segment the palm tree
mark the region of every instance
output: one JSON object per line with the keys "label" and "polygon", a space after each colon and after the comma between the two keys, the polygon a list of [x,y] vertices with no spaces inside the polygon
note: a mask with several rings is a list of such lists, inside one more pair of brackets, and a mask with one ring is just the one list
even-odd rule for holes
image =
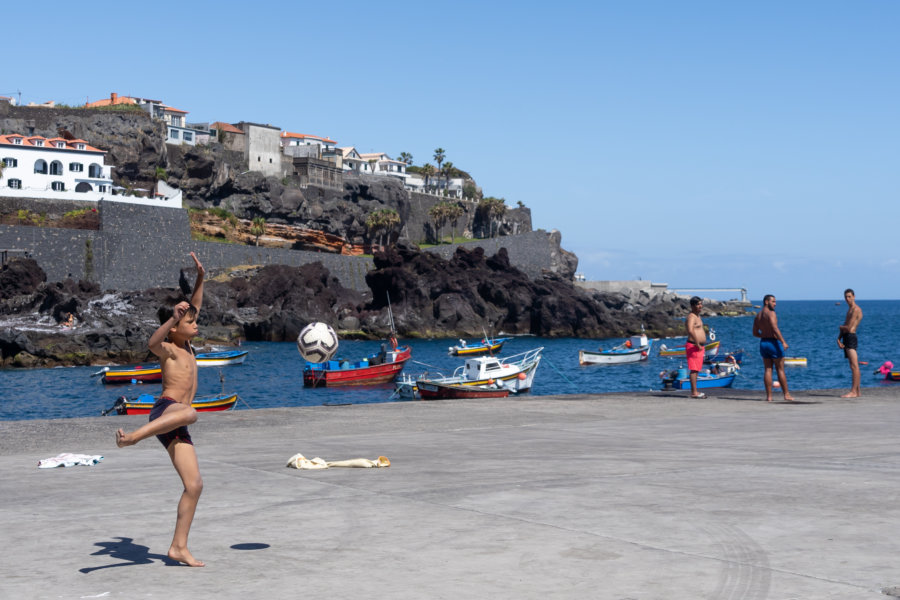
{"label": "palm tree", "polygon": [[411,165],[413,162],[413,157],[410,153],[406,152],[401,152],[399,156],[399,160],[407,164],[407,165]]}
{"label": "palm tree", "polygon": [[425,186],[427,189],[429,182],[429,178],[435,174],[435,170],[434,166],[427,162],[422,168],[422,173],[425,178]]}
{"label": "palm tree", "polygon": [[379,209],[369,214],[366,221],[366,226],[372,237],[376,237],[380,231],[385,237],[385,241],[382,245],[382,249],[386,244],[394,228],[401,223],[399,215],[395,209]]}
{"label": "palm tree", "polygon": [[478,209],[487,219],[489,223],[489,237],[493,237],[494,225],[495,220],[499,222],[500,218],[505,214],[507,207],[503,198],[487,197],[479,201]]}
{"label": "palm tree", "polygon": [[459,218],[463,215],[464,211],[462,207],[459,203],[447,203],[447,218],[451,225],[451,243],[455,242],[455,229]]}
{"label": "palm tree", "polygon": [[441,171],[441,166],[445,158],[445,150],[441,148],[437,148],[434,152],[434,159],[437,164],[438,171]]}
{"label": "palm tree", "polygon": [[454,170],[453,162],[449,162],[444,163],[442,170],[446,183],[445,187],[449,192],[449,180]]}
{"label": "palm tree", "polygon": [[434,223],[437,236],[437,242],[438,244],[442,243],[442,228],[447,218],[446,202],[439,202],[431,207],[429,210],[429,215]]}
{"label": "palm tree", "polygon": [[368,162],[372,174],[376,173],[375,172],[376,165],[378,161],[375,159],[369,159]]}
{"label": "palm tree", "polygon": [[255,245],[259,247],[259,237],[266,232],[266,220],[262,217],[253,217],[250,229],[250,233],[255,236]]}

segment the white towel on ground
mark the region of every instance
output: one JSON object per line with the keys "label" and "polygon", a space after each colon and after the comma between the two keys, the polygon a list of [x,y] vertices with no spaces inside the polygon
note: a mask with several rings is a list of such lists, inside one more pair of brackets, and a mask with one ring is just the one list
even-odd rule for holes
{"label": "white towel on ground", "polygon": [[318,456],[310,460],[298,453],[291,457],[286,465],[293,468],[309,470],[318,469],[325,469],[331,467],[377,468],[386,467],[390,467],[390,461],[387,457],[381,456],[373,460],[362,458],[351,459],[338,461],[326,461]]}
{"label": "white towel on ground", "polygon": [[61,466],[66,467],[81,465],[86,466],[91,466],[100,462],[104,457],[100,455],[93,455],[66,453],[62,453],[54,457],[39,460],[38,464],[38,468],[52,468]]}

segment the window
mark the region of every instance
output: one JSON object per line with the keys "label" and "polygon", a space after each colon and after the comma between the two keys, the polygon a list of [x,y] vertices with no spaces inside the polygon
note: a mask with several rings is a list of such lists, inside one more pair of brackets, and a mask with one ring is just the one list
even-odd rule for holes
{"label": "window", "polygon": [[78,150],[84,150],[85,148],[85,144],[81,143],[79,143],[75,145]]}
{"label": "window", "polygon": [[171,139],[179,139],[179,132],[176,130],[172,129],[169,134]]}
{"label": "window", "polygon": [[193,134],[190,132],[183,132],[183,140],[187,142],[189,142],[193,141]]}
{"label": "window", "polygon": [[15,138],[14,137],[13,142],[15,145],[21,145],[22,143],[22,139],[20,138]]}
{"label": "window", "polygon": [[65,147],[65,143],[63,142],[57,142],[56,145],[57,148],[64,149]]}
{"label": "window", "polygon": [[35,163],[34,168],[34,172],[38,174],[47,174],[48,170],[47,163],[42,159],[38,159]]}
{"label": "window", "polygon": [[51,185],[51,189],[54,191],[65,191],[65,187],[63,182],[59,181],[54,181]]}
{"label": "window", "polygon": [[69,163],[69,171],[74,172],[83,172],[83,166],[81,163],[77,163],[73,162],[74,163]]}
{"label": "window", "polygon": [[107,186],[105,185],[99,185],[98,188],[99,192],[104,193],[108,192],[107,191]]}
{"label": "window", "polygon": [[1,160],[6,168],[10,168],[17,167],[17,159],[15,158],[8,157]]}
{"label": "window", "polygon": [[102,178],[103,176],[102,167],[96,164],[91,164],[89,167],[89,177],[94,178]]}
{"label": "window", "polygon": [[21,180],[17,179],[9,179],[8,182],[9,187],[15,189],[21,189],[22,185],[22,184]]}
{"label": "window", "polygon": [[43,147],[44,143],[43,140],[35,140],[34,145],[37,147]]}
{"label": "window", "polygon": [[50,166],[50,175],[63,175],[63,164],[59,161],[53,161]]}

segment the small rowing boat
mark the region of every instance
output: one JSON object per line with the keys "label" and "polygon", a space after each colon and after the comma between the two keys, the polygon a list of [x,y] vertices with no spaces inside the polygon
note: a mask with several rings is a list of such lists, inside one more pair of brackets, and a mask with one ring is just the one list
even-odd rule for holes
{"label": "small rowing boat", "polygon": [[[686,345],[687,344],[672,348],[668,348],[664,343],[660,347],[659,355],[666,357],[682,357],[686,356]],[[713,341],[705,345],[705,354],[717,354],[718,352],[720,341]]]}
{"label": "small rowing boat", "polygon": [[[727,362],[714,364],[711,369],[699,372],[697,376],[697,388],[722,388],[731,387],[737,375],[740,368],[736,363]],[[690,390],[690,372],[685,367],[676,370],[664,371],[660,374],[663,384],[663,389]]]}
{"label": "small rowing boat", "polygon": [[222,351],[196,353],[195,357],[198,367],[238,365],[243,363],[247,356],[249,351],[245,350],[224,350]]}
{"label": "small rowing boat", "polygon": [[510,338],[493,338],[495,339],[486,338],[476,343],[470,344],[461,338],[458,345],[450,346],[448,350],[450,355],[467,357],[500,352],[503,346]]}
{"label": "small rowing boat", "polygon": [[[130,400],[123,396],[117,399],[114,405],[109,409],[102,411],[102,416],[114,412],[121,415],[149,414],[157,399],[152,394],[141,394],[136,399]],[[217,396],[201,398],[195,398],[191,405],[197,412],[213,412],[224,411],[233,409],[238,398],[237,394],[221,394]]]}
{"label": "small rowing boat", "polygon": [[424,379],[416,380],[419,397],[424,400],[453,399],[502,398],[507,397],[511,390],[507,388],[495,385],[474,385],[448,384]]}
{"label": "small rowing boat", "polygon": [[161,368],[157,365],[149,367],[137,366],[129,368],[120,368],[112,369],[106,367],[101,371],[95,374],[102,374],[101,380],[105,384],[150,383],[158,383],[162,381]]}
{"label": "small rowing boat", "polygon": [[606,351],[599,349],[597,351],[579,350],[579,364],[583,366],[594,364],[621,364],[634,363],[648,360],[653,341],[648,339],[645,334],[633,336],[624,342]]}

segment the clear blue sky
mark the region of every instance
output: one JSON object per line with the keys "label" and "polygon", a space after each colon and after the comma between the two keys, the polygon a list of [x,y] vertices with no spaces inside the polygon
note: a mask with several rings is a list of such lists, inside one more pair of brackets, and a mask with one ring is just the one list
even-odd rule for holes
{"label": "clear blue sky", "polygon": [[680,287],[747,287],[753,299],[772,292],[782,299],[840,299],[844,287],[855,287],[859,299],[899,298],[900,156],[900,3],[894,0],[758,2],[387,2],[222,2],[207,4],[161,0],[143,7],[115,2],[51,3],[37,16],[29,3],[6,3],[3,21],[19,24],[8,31],[6,56],[0,76],[0,95],[22,94],[22,101],[78,103],[108,97],[110,92],[154,98],[189,112],[189,121],[265,122],[289,131],[322,135],[364,151],[411,152],[416,164],[431,162],[434,148],[445,148],[448,160],[472,174],[485,193],[531,207],[534,227],[561,230],[563,247],[576,253],[587,279],[649,279]]}

